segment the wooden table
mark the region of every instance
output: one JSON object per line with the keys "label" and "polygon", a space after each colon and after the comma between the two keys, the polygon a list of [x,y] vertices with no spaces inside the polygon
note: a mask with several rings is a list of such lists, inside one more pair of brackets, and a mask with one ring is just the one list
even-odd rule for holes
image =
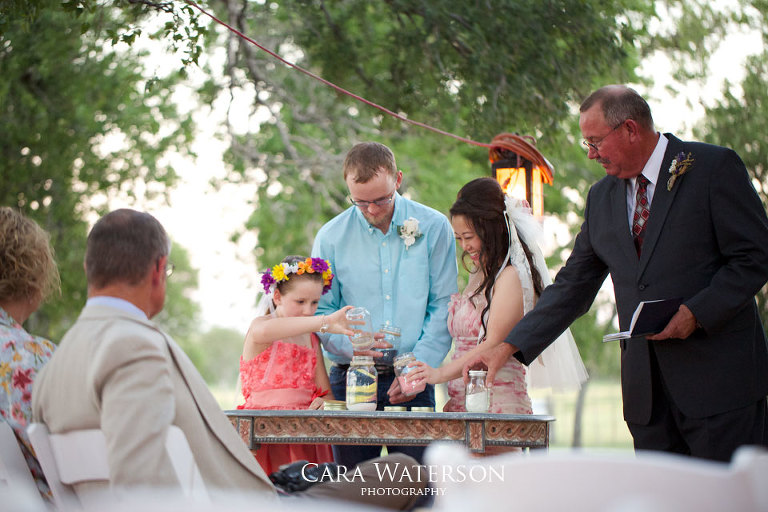
{"label": "wooden table", "polygon": [[517,415],[474,413],[401,412],[379,411],[364,412],[348,411],[281,410],[230,410],[225,412],[240,435],[252,451],[257,450],[261,443],[293,443],[352,445],[427,445],[434,441],[458,442],[466,445],[471,452],[483,453],[488,446],[503,446],[536,449],[547,448],[549,444],[549,429],[554,417],[543,415]]}

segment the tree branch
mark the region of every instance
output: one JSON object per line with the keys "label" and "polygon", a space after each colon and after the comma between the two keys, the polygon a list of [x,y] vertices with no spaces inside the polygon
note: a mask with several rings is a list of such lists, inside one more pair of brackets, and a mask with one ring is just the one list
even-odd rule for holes
{"label": "tree branch", "polygon": [[144,5],[151,8],[171,14],[174,12],[173,3],[169,1],[170,2],[154,2],[150,0],[127,0],[131,4],[135,4]]}

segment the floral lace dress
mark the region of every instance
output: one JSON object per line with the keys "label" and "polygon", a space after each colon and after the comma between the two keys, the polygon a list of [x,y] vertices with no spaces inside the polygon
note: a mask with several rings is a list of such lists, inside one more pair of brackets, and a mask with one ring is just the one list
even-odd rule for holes
{"label": "floral lace dress", "polygon": [[[286,410],[307,409],[316,396],[320,396],[320,391],[315,384],[316,357],[319,340],[316,335],[311,334],[312,348],[280,340],[274,342],[265,350],[249,361],[240,360],[240,375],[242,390],[246,402],[237,409]],[[256,458],[268,475],[278,470],[281,465],[300,460],[317,463],[334,461],[330,445],[279,444],[264,444],[256,453]]]}
{"label": "floral lace dress", "polygon": [[52,499],[50,490],[27,437],[26,428],[31,420],[31,398],[32,384],[37,373],[51,357],[54,347],[49,340],[27,333],[4,309],[0,308],[0,416],[13,428],[24,456],[41,494],[47,501]]}
{"label": "floral lace dress", "polygon": [[[452,295],[449,306],[448,327],[455,344],[452,359],[457,359],[476,346],[481,326],[481,314],[487,302],[482,293],[470,299],[472,287],[468,285],[462,293]],[[490,412],[509,414],[532,414],[531,402],[527,392],[525,367],[513,357],[498,371],[491,394]],[[449,398],[443,410],[447,412],[465,412],[465,387],[462,379],[454,379],[447,383]]]}

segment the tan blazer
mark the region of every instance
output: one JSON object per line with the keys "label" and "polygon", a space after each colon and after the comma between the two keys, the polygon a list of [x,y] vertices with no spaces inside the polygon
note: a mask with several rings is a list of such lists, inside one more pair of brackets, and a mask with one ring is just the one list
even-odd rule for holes
{"label": "tan blazer", "polygon": [[101,428],[106,437],[112,484],[115,488],[142,486],[179,487],[164,449],[165,432],[170,424],[183,429],[207,487],[214,497],[217,489],[257,492],[268,497],[276,496],[274,488],[209,391],[203,379],[183,350],[154,324],[111,307],[92,305],[85,308],[76,322],[62,340],[54,356],[38,375],[33,388],[32,404],[34,421],[45,423],[53,434],[78,429]]}

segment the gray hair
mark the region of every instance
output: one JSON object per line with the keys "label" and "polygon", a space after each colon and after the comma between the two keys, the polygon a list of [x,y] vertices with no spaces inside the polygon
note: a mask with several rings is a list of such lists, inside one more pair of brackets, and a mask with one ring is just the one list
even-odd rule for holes
{"label": "gray hair", "polygon": [[161,224],[150,214],[129,209],[118,209],[104,216],[96,223],[88,236],[85,261],[87,279],[89,286],[100,288],[116,282],[122,282],[132,285],[138,284],[147,274],[152,266],[161,258],[170,254],[170,240]]}
{"label": "gray hair", "polygon": [[635,90],[624,85],[607,85],[596,90],[583,101],[580,107],[580,112],[585,112],[597,104],[600,105],[606,124],[616,126],[628,119],[633,119],[643,128],[650,131],[654,131],[653,121],[649,105]]}

